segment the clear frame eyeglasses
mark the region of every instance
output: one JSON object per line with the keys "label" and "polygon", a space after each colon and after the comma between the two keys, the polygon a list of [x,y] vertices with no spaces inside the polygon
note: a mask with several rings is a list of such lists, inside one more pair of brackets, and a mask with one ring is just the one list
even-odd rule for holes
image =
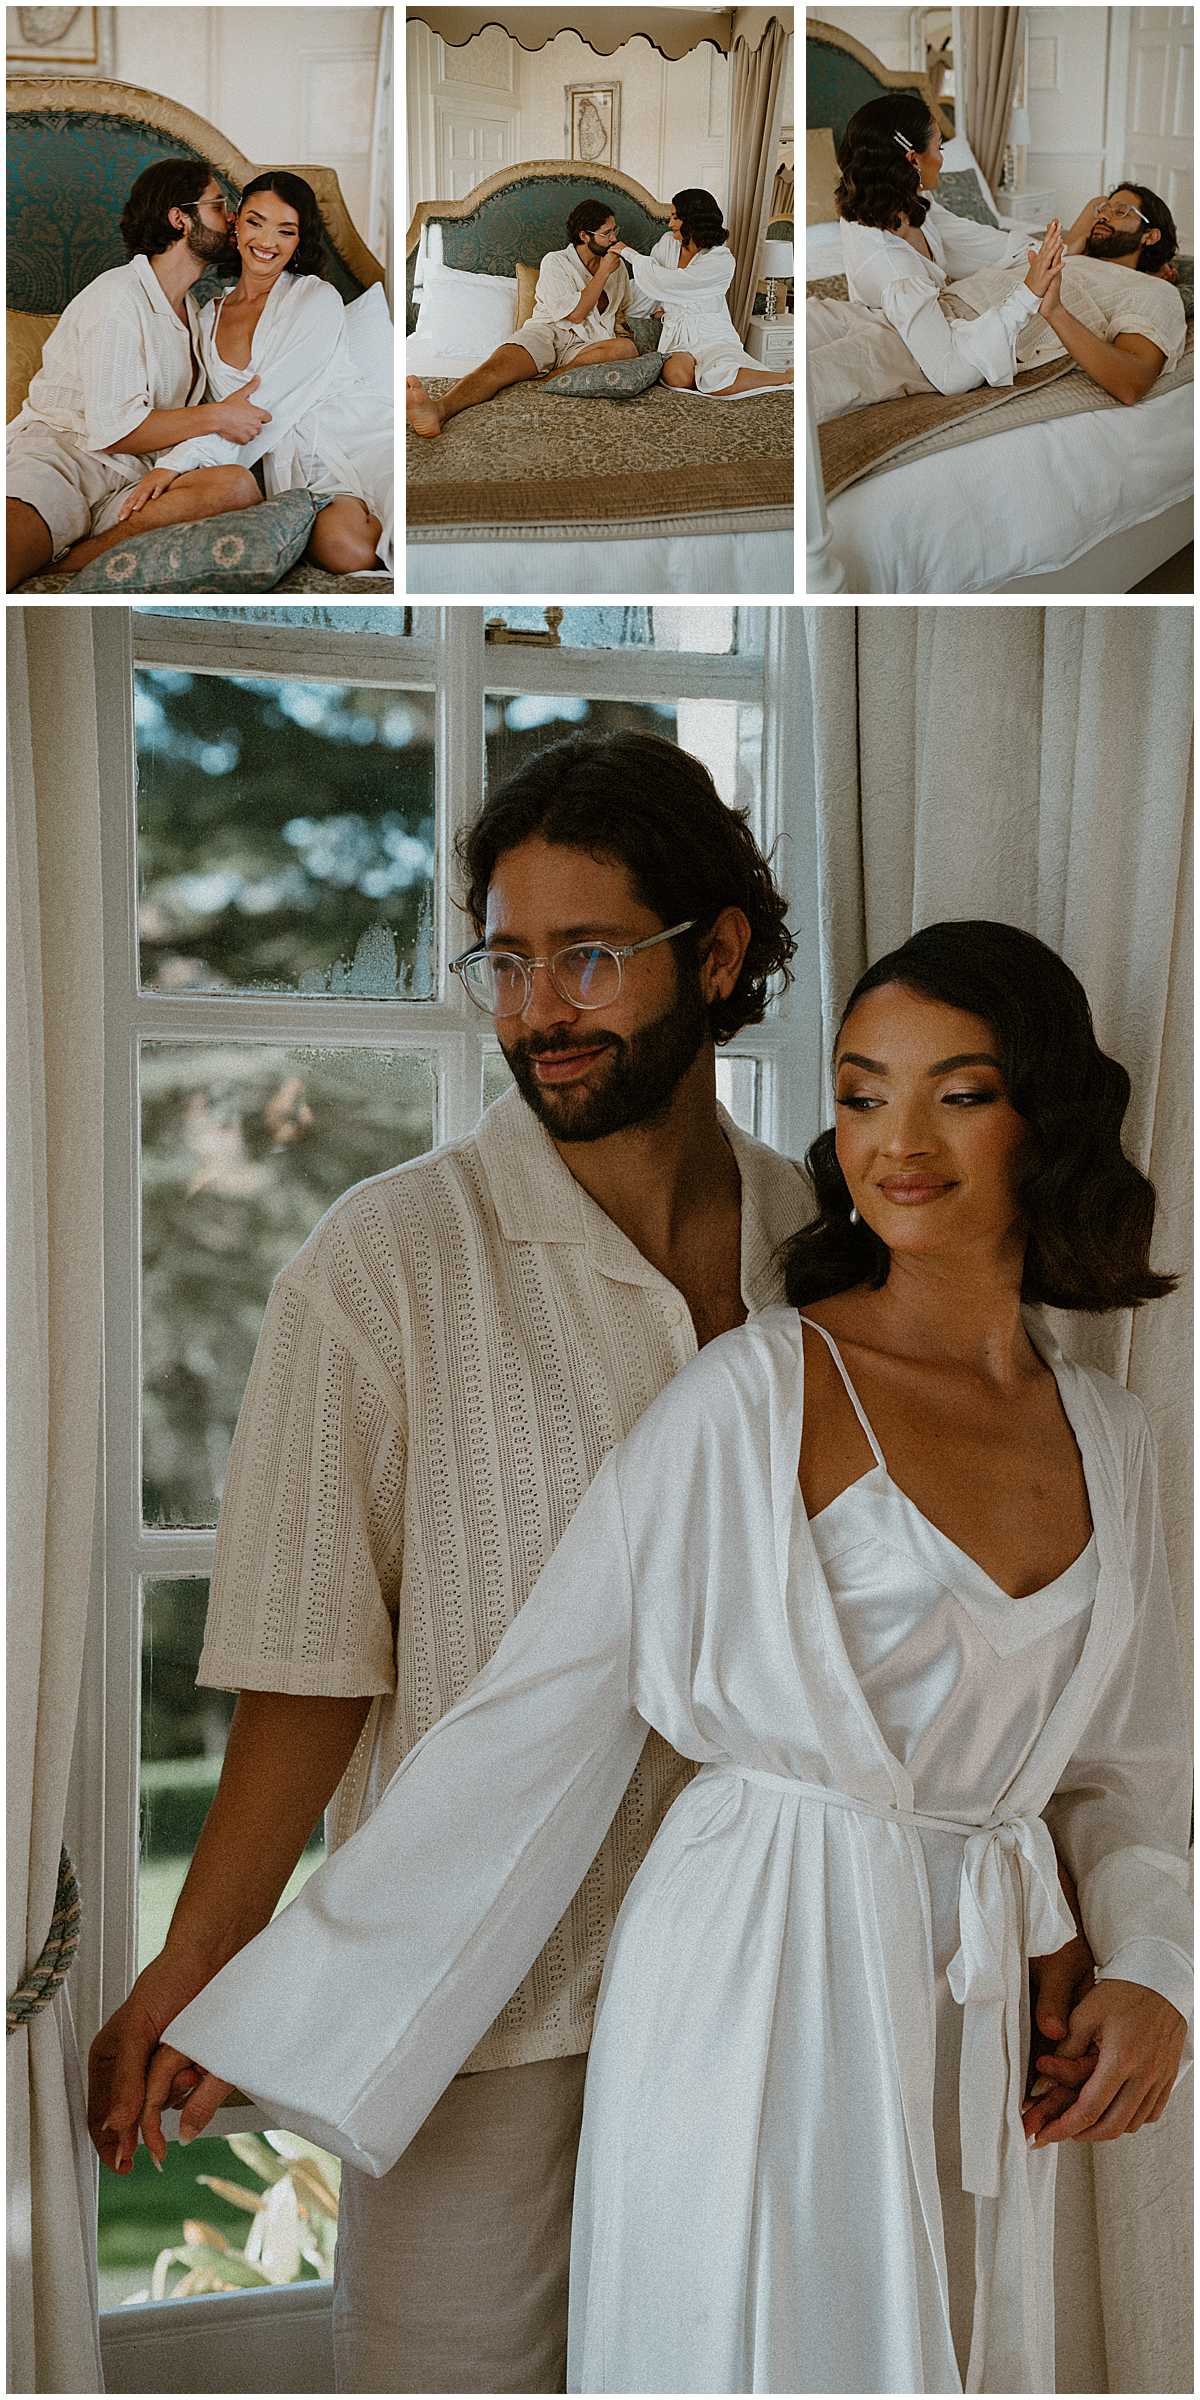
{"label": "clear frame eyeglasses", "polygon": [[622,989],[625,960],[689,930],[699,921],[691,918],[640,941],[617,946],[599,941],[573,942],[547,957],[527,958],[515,953],[473,948],[449,963],[472,1001],[484,1012],[497,1017],[521,1015],[528,1006],[536,968],[544,966],[559,997],[581,1011],[612,1005]]}
{"label": "clear frame eyeglasses", "polygon": [[1133,220],[1138,220],[1149,226],[1150,220],[1141,210],[1132,204],[1114,205],[1115,195],[1105,197],[1103,204],[1104,212],[1114,221],[1127,223]]}

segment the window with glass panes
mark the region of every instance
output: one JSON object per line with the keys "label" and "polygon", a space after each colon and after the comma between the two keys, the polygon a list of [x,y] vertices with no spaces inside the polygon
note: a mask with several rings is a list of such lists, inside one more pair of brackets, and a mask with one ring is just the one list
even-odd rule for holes
{"label": "window with glass panes", "polygon": [[[794,1152],[815,1129],[817,1085],[813,834],[801,786],[795,613],[718,606],[566,609],[556,644],[492,639],[479,609],[275,607],[97,611],[108,967],[108,1386],[105,1675],[107,1772],[95,1800],[104,1849],[103,2013],[161,1943],[218,1772],[234,1696],[195,1688],[213,1542],[230,1442],[272,1279],[348,1186],[468,1130],[509,1079],[493,1030],[446,969],[471,932],[454,903],[453,841],[491,786],[564,732],[644,728],[695,752],[775,857],[801,941],[798,984],[767,1020],[717,1055],[720,1098],[744,1127]],[[543,610],[508,608],[506,625],[521,638],[545,629]],[[322,1854],[314,1837],[289,1893]]]}

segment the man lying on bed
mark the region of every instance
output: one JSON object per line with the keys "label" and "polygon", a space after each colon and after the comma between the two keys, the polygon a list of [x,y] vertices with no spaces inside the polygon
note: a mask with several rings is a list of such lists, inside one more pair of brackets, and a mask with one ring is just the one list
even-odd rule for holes
{"label": "man lying on bed", "polygon": [[[129,263],[101,274],[69,303],[48,338],[25,403],[7,433],[7,589],[14,588],[56,561],[68,567],[73,547],[117,524],[123,499],[159,451],[195,432],[217,432],[238,445],[250,443],[269,418],[254,402],[255,376],[221,402],[199,404],[203,384],[193,283],[229,250],[229,211],[209,166],[200,160],[166,159],[146,168],[133,185],[120,222]],[[228,464],[189,472],[141,511],[138,530],[210,516],[257,503],[260,491],[248,468]]]}
{"label": "man lying on bed", "polygon": [[407,379],[406,410],[409,425],[422,436],[438,436],[449,417],[490,399],[507,386],[537,376],[546,377],[577,365],[636,357],[636,342],[619,330],[630,294],[629,276],[618,251],[618,228],[607,201],[587,199],[574,206],[567,220],[569,245],[542,258],[531,318],[481,364],[436,400],[417,377]]}
{"label": "man lying on bed", "polygon": [[[1038,248],[1025,230],[1007,231],[959,219],[931,198],[941,172],[941,135],[919,95],[901,94],[872,100],[851,118],[839,155],[838,208],[849,299],[895,330],[926,382],[944,395],[1012,383],[1018,370],[1070,354],[1102,388],[1126,403],[1143,397],[1166,366],[1177,364],[1187,334],[1182,302],[1170,285],[1178,237],[1166,204],[1142,187],[1123,185],[1108,199],[1092,201],[1065,235],[1054,220]],[[941,305],[948,284],[969,313],[951,317]]]}

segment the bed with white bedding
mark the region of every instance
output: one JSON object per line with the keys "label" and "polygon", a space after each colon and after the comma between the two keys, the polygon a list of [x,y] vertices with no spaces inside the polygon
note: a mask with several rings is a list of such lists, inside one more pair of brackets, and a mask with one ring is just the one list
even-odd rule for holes
{"label": "bed with white bedding", "polygon": [[[633,400],[571,400],[523,383],[457,420],[433,444],[410,434],[406,582],[409,592],[520,594],[546,588],[574,592],[678,591],[792,594],[792,393],[766,391],[744,406],[655,387]],[[664,209],[630,178],[551,161],[505,170],[456,204],[421,204],[410,229],[407,373],[438,387],[475,367],[515,329],[520,297],[517,274],[565,239],[565,215],[576,199],[610,186],[621,230],[648,249],[665,225]]]}
{"label": "bed with white bedding", "polygon": [[[1189,360],[1176,385],[1129,408],[1110,406],[1088,413],[1053,415],[1047,423],[1006,423],[1006,409],[999,406],[979,424],[978,437],[929,455],[899,456],[826,500],[817,430],[809,410],[806,589],[811,592],[927,594],[1126,591],[1192,539],[1193,399]],[[809,128],[829,119],[835,142],[840,136],[839,110],[872,96],[869,82],[842,95],[842,68],[860,78],[879,65],[861,45],[810,19]],[[999,223],[990,193],[965,140],[946,141],[940,195],[947,205],[980,221]],[[840,228],[831,216],[807,227],[807,278],[811,284],[843,272]],[[924,82],[916,73],[903,79],[878,67],[876,88]]]}

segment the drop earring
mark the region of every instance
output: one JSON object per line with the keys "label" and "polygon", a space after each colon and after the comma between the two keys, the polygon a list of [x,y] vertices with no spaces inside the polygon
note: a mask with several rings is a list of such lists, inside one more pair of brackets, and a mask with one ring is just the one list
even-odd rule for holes
{"label": "drop earring", "polygon": [[850,1216],[850,1222],[852,1226],[857,1226],[860,1222],[860,1217],[856,1206],[852,1205]]}

